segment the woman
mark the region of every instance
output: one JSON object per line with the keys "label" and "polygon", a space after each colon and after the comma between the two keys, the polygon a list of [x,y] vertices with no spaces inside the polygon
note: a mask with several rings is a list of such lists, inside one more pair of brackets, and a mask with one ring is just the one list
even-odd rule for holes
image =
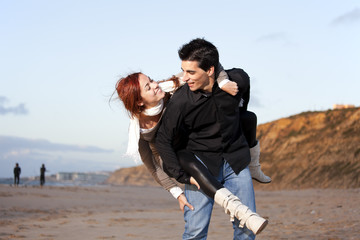
{"label": "woman", "polygon": [[[128,150],[134,150],[134,146],[137,147],[142,160],[157,182],[173,194],[173,196],[178,199],[182,211],[186,205],[191,209],[194,209],[187,201],[181,189],[179,189],[174,181],[166,175],[162,168],[162,161],[154,145],[154,140],[157,129],[167,102],[170,96],[161,89],[158,84],[142,73],[135,73],[119,80],[116,85],[116,90],[119,97],[123,103],[131,118],[131,124],[129,130],[129,146]],[[251,211],[248,207],[242,204],[239,199],[220,184],[215,179],[202,164],[187,153],[179,150],[179,159],[181,164],[185,158],[187,163],[182,166],[191,176],[188,183],[193,184],[200,188],[217,203],[222,206],[232,219],[235,217],[240,220],[240,225],[244,225],[256,234],[260,232],[267,224],[267,221]],[[170,85],[177,87],[180,85],[177,77],[170,78]],[[217,80],[220,86],[224,76],[224,71],[221,72]],[[169,84],[168,80],[165,84]]]}

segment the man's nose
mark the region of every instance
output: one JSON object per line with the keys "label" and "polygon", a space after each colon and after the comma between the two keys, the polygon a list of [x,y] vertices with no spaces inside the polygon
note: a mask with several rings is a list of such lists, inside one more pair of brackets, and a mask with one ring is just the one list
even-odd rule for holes
{"label": "man's nose", "polygon": [[189,80],[188,74],[184,72],[182,79],[185,83],[186,82]]}

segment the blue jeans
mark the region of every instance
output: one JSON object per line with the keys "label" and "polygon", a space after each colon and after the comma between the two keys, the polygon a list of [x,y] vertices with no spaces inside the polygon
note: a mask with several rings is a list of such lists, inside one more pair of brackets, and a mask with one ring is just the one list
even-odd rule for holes
{"label": "blue jeans", "polygon": [[[188,239],[205,240],[207,236],[214,200],[205,195],[202,191],[197,189],[194,185],[185,184],[185,195],[187,198],[188,202],[194,206],[194,212],[185,206],[184,212],[185,230],[183,234],[183,239]],[[240,199],[243,204],[248,206],[253,212],[256,212],[254,191],[251,176],[248,167],[244,168],[237,176],[228,163],[225,161],[219,172],[217,179],[220,182],[230,191]],[[245,227],[240,229],[239,222],[236,218],[233,223],[234,235],[234,240],[256,239],[253,233]]]}

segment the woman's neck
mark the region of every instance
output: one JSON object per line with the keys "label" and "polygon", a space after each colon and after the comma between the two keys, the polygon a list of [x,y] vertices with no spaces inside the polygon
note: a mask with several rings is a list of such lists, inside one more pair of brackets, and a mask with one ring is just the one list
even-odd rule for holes
{"label": "woman's neck", "polygon": [[145,129],[150,129],[156,126],[160,119],[161,115],[161,112],[160,114],[153,116],[149,116],[142,114],[140,115],[139,122],[140,128]]}

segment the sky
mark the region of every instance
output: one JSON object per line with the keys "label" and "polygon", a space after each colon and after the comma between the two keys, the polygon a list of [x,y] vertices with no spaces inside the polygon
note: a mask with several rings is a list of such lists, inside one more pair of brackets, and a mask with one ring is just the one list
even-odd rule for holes
{"label": "sky", "polygon": [[113,0],[65,0],[59,1],[37,0],[0,0],[0,178],[12,178],[15,162],[19,163],[22,170],[22,177],[39,175],[41,164],[45,164],[49,174],[65,172],[113,171],[120,168],[139,165],[125,156],[129,118],[120,101],[110,99],[114,91],[115,83],[119,78],[136,71],[141,71],[156,80],[163,80],[181,71],[177,50],[182,45],[197,37],[204,38],[218,47],[221,62],[225,69],[242,68],[249,74],[251,81],[251,96],[249,110],[256,113],[260,124],[308,111],[324,111],[332,108],[332,104],[349,104],[360,105],[360,2],[356,0],[317,0],[289,1],[285,0],[261,1],[226,0],[222,1],[202,0],[167,1],[163,0],[144,1],[136,0],[129,1]]}

